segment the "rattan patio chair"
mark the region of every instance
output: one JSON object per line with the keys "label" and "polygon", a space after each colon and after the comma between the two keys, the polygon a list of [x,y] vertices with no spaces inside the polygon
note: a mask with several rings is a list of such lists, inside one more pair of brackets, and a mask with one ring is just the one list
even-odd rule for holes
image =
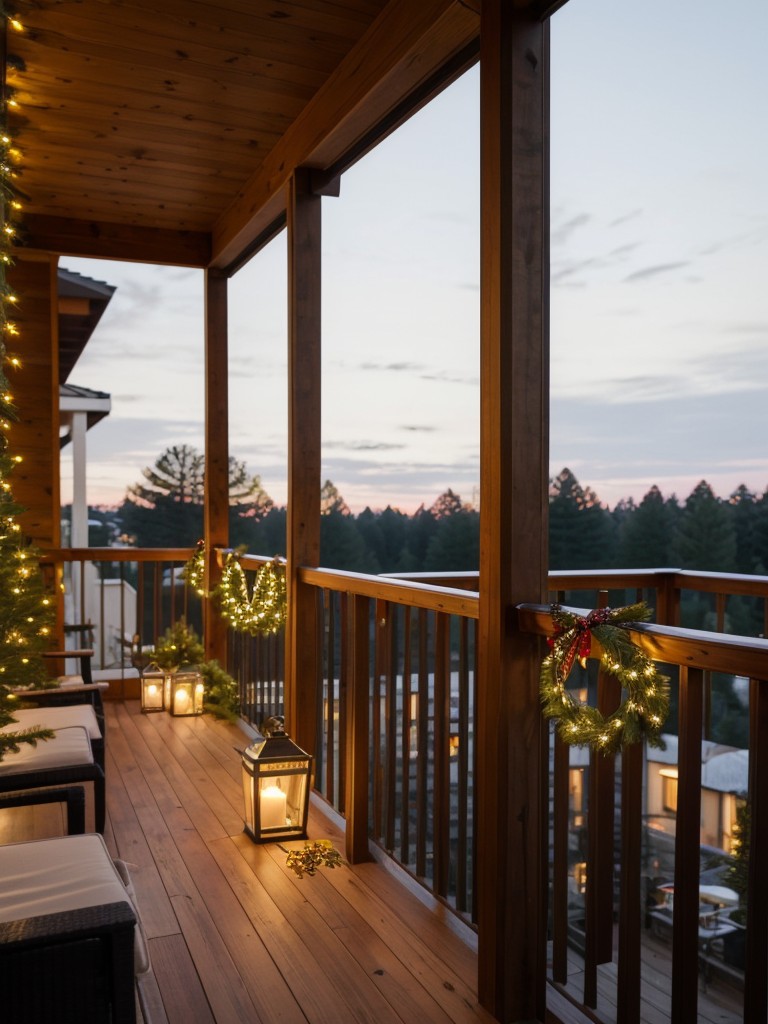
{"label": "rattan patio chair", "polygon": [[[97,832],[103,833],[106,819],[105,794],[105,776],[102,767],[96,762],[86,728],[77,726],[57,730],[51,739],[40,741],[35,745],[21,744],[18,753],[7,752],[0,764],[0,793],[67,785],[88,782],[93,783],[95,828]],[[12,725],[4,728],[14,730]]]}
{"label": "rattan patio chair", "polygon": [[39,1024],[135,1024],[135,975],[149,971],[149,957],[128,875],[123,863],[112,860],[101,836],[88,834],[0,846],[0,985],[3,1020]]}
{"label": "rattan patio chair", "polygon": [[66,804],[66,826],[68,835],[80,835],[85,833],[85,795],[82,786],[73,786],[46,790],[30,790],[22,792],[13,792],[0,795],[0,808],[15,808],[25,806],[42,805],[52,803],[61,803]]}

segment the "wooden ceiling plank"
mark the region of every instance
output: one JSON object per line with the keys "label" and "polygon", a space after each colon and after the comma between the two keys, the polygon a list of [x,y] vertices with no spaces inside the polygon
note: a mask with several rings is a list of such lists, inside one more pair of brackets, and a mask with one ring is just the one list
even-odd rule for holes
{"label": "wooden ceiling plank", "polygon": [[204,267],[209,260],[210,248],[210,237],[207,233],[171,231],[154,228],[138,228],[122,225],[88,222],[70,218],[44,217],[30,215],[25,218],[25,229],[28,239],[27,249],[59,253],[63,255],[125,260],[179,266]]}
{"label": "wooden ceiling plank", "polygon": [[[291,45],[291,40],[300,40],[302,45],[317,43],[335,39],[345,42],[345,49],[360,36],[385,5],[386,0],[342,5],[315,0],[309,5],[301,3],[288,3],[283,0],[224,0],[220,2],[202,2],[195,0],[185,3],[170,3],[166,0],[163,6],[163,17],[171,22],[183,38],[185,32],[201,30],[207,33],[242,35],[243,32],[268,39],[276,44]],[[153,19],[157,11],[157,4],[153,5],[152,0],[131,0],[129,7],[147,12],[148,18]],[[111,0],[100,0],[111,8]],[[119,3],[123,8],[129,5]]]}
{"label": "wooden ceiling plank", "polygon": [[[247,147],[233,145],[228,147],[232,154],[232,161],[222,161],[221,153],[197,152],[191,161],[188,153],[180,153],[175,160],[173,150],[165,150],[160,143],[156,147],[111,145],[108,165],[95,148],[83,144],[82,138],[76,145],[70,139],[57,139],[53,133],[39,133],[48,153],[54,152],[77,171],[78,175],[110,175],[139,172],[139,179],[148,182],[155,180],[161,181],[167,174],[169,182],[173,182],[173,176],[195,180],[214,178],[229,183],[229,187],[241,185],[248,174],[248,168],[259,156]],[[36,171],[29,169],[28,178],[32,177]]]}
{"label": "wooden ceiling plank", "polygon": [[260,170],[213,227],[213,257],[216,265],[225,266],[236,261],[240,252],[258,232],[284,208],[283,190],[293,169],[304,164],[325,136],[354,111],[366,95],[418,46],[424,36],[435,31],[435,25],[454,5],[454,0],[422,0],[417,9],[407,0],[390,0],[384,11],[302,112],[271,152]]}
{"label": "wooden ceiling plank", "polygon": [[[327,76],[339,55],[331,51],[317,62],[321,66],[316,68],[303,66],[298,60],[277,60],[273,53],[261,56],[224,50],[218,52],[199,45],[188,45],[183,49],[177,40],[169,40],[166,48],[139,48],[140,39],[132,40],[121,35],[119,44],[115,44],[115,28],[111,25],[102,25],[99,30],[87,19],[67,18],[67,32],[57,30],[49,25],[36,31],[31,37],[36,45],[53,49],[66,46],[69,53],[77,59],[98,57],[167,75],[173,75],[179,72],[187,76],[208,79],[213,75],[226,75],[228,79],[246,85],[260,79],[273,80],[281,84],[288,82],[311,89],[317,88]],[[90,31],[81,30],[80,23],[90,26]]]}
{"label": "wooden ceiling plank", "polygon": [[[262,76],[252,76],[248,85],[232,81],[228,69],[217,75],[191,74],[189,67],[171,69],[157,65],[145,66],[141,62],[113,60],[114,47],[88,47],[87,60],[74,53],[60,51],[69,41],[64,35],[53,41],[48,33],[35,49],[30,69],[24,77],[24,89],[37,99],[49,93],[54,95],[50,77],[44,70],[47,64],[57,69],[56,88],[91,103],[101,87],[123,83],[124,93],[129,103],[133,93],[144,91],[155,97],[170,93],[189,102],[212,106],[222,103],[245,105],[253,103],[255,96],[269,103],[289,102],[301,104],[307,101],[313,93],[312,87],[289,79],[277,80]],[[37,82],[35,68],[40,68]],[[125,87],[125,82],[130,82],[130,90]]]}
{"label": "wooden ceiling plank", "polygon": [[70,118],[45,111],[36,111],[34,129],[40,132],[41,136],[54,135],[60,140],[69,140],[72,145],[83,146],[83,139],[98,139],[106,137],[131,147],[141,146],[162,145],[163,150],[172,153],[176,153],[188,160],[189,149],[204,148],[210,152],[212,161],[221,159],[215,156],[216,151],[250,147],[255,151],[262,147],[267,152],[280,136],[281,131],[259,132],[258,141],[249,131],[225,128],[219,123],[196,122],[193,129],[188,121],[182,122],[183,126],[174,125],[170,131],[167,118],[155,119],[161,123],[152,123],[138,119],[119,117],[105,128],[104,119],[79,114],[76,120],[81,131],[69,126]]}

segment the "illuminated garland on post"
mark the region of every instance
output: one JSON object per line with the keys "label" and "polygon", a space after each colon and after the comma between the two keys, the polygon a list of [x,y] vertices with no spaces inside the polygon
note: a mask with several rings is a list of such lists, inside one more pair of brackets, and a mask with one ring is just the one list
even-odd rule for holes
{"label": "illuminated garland on post", "polygon": [[254,635],[267,635],[277,633],[284,624],[286,615],[286,584],[284,562],[277,557],[261,566],[256,575],[253,592],[249,598],[245,574],[237,558],[233,553],[228,553],[221,579],[214,592],[219,603],[222,616],[229,620],[234,629]]}
{"label": "illuminated garland on post", "polygon": [[191,558],[186,564],[182,570],[181,575],[195,591],[201,597],[208,597],[204,584],[205,576],[205,548],[204,541],[200,540],[197,544],[195,551]]}
{"label": "illuminated garland on post", "polygon": [[[585,617],[571,613],[556,605],[552,606],[552,616],[558,632],[547,640],[552,650],[542,664],[540,690],[545,716],[555,720],[561,737],[567,744],[588,746],[605,754],[614,754],[624,746],[645,740],[653,746],[664,747],[659,735],[669,711],[668,678],[658,674],[655,665],[630,638],[628,628],[619,624],[648,620],[651,610],[642,602],[617,609],[597,609]],[[606,717],[598,709],[576,701],[565,685],[574,662],[578,658],[584,667],[590,653],[593,635],[602,647],[601,668],[618,679],[623,687],[623,698],[617,710]]]}
{"label": "illuminated garland on post", "polygon": [[194,553],[182,570],[182,576],[200,597],[214,597],[218,602],[222,616],[229,621],[233,629],[255,635],[267,635],[277,633],[284,623],[286,615],[286,585],[284,561],[277,557],[261,566],[257,572],[252,595],[249,596],[246,578],[236,553],[228,552],[220,581],[211,594],[205,590],[204,581],[206,554],[205,543],[201,540],[197,545]]}

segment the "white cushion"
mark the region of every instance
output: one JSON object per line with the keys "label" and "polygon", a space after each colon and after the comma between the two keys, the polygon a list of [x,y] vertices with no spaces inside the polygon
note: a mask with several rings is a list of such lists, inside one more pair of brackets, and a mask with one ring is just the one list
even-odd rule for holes
{"label": "white cushion", "polygon": [[[0,922],[8,922],[117,902],[129,903],[139,917],[132,891],[127,888],[120,871],[111,859],[101,834],[88,834],[80,836],[69,836],[0,846]],[[141,926],[135,929],[134,969],[137,974],[147,971],[150,965],[148,951]],[[120,862],[120,867],[128,878],[125,865]]]}
{"label": "white cushion", "polygon": [[16,722],[1,728],[0,732],[8,732],[37,727],[58,730],[77,726],[85,729],[91,739],[101,739],[101,733],[94,709],[90,704],[57,705],[32,709],[13,709],[12,714]]}
{"label": "white cushion", "polygon": [[[56,731],[51,739],[38,741],[36,745],[21,742],[18,753],[6,752],[0,764],[0,776],[38,770],[45,770],[93,763],[93,755],[87,731],[81,727],[70,727]],[[12,725],[3,727],[3,732],[20,731]]]}

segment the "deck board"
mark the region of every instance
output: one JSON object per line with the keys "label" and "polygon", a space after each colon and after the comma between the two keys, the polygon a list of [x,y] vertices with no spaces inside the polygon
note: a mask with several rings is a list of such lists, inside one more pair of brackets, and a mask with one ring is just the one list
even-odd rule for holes
{"label": "deck board", "polygon": [[[146,994],[153,1023],[161,999],[160,1022],[262,1024],[411,1024],[415,1022],[489,1022],[493,1019],[478,1006],[475,989],[476,955],[429,909],[404,892],[403,905],[415,903],[407,925],[418,933],[409,936],[392,894],[401,888],[383,867],[371,864],[321,871],[314,877],[300,879],[285,866],[285,854],[275,844],[255,845],[243,832],[239,750],[248,743],[238,727],[210,718],[180,719],[165,714],[141,715],[137,702],[108,702],[108,837],[111,850],[129,863],[149,940],[154,976]],[[310,834],[331,837],[341,849],[341,837],[330,821],[312,812]],[[376,878],[382,880],[382,895],[376,895]]]}

